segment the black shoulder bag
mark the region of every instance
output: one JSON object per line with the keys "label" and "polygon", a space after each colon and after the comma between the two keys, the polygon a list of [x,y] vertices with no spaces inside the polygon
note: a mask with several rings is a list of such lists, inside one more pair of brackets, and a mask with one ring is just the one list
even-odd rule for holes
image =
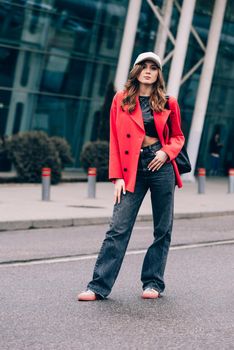
{"label": "black shoulder bag", "polygon": [[[178,167],[179,173],[182,174],[187,173],[191,171],[191,166],[188,154],[186,149],[184,145],[181,150],[175,159],[176,162]],[[168,99],[169,99],[169,96],[166,96],[167,100],[165,107],[165,108],[170,110]],[[168,123],[169,131],[170,129],[170,123]]]}

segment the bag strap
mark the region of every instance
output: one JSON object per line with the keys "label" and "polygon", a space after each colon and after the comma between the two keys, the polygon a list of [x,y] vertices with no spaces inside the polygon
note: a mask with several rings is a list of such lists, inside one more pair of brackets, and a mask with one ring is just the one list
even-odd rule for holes
{"label": "bag strap", "polygon": [[166,95],[166,99],[167,99],[165,106],[166,109],[170,110],[169,101],[170,96],[168,95]]}
{"label": "bag strap", "polygon": [[[169,110],[170,110],[169,101],[170,96],[168,95],[166,95],[166,99],[167,99],[165,106],[166,109]],[[170,131],[171,125],[171,118],[168,118],[167,123]]]}

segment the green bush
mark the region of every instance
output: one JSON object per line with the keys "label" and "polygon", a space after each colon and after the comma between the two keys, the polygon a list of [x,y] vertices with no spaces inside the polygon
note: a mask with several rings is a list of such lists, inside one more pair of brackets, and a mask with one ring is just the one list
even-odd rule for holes
{"label": "green bush", "polygon": [[18,176],[20,181],[24,182],[33,183],[41,183],[41,173],[43,167],[47,167],[51,168],[51,181],[54,185],[59,182],[61,178],[61,174],[62,166],[61,161],[59,157],[59,153],[56,149],[54,142],[52,142],[45,132],[38,131],[31,131],[27,132],[21,133],[9,137],[6,143],[6,147],[8,155],[15,167]]}
{"label": "green bush", "polygon": [[107,181],[108,179],[108,167],[109,149],[109,145],[107,141],[95,141],[93,142],[88,142],[84,145],[80,156],[80,160],[84,169],[87,173],[89,167],[96,167],[97,169],[97,181]]}
{"label": "green bush", "polygon": [[66,139],[61,137],[56,136],[50,137],[50,139],[53,142],[56,149],[59,154],[59,155],[61,162],[62,168],[64,168],[66,166],[71,165],[74,161],[71,155],[71,150],[70,146],[66,140]]}

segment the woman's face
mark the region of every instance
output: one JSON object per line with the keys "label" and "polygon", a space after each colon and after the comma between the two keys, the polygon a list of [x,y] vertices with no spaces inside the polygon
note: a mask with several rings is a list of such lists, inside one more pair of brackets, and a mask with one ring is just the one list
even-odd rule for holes
{"label": "woman's face", "polygon": [[142,62],[143,69],[137,78],[140,83],[149,85],[155,83],[158,77],[158,66],[152,61],[147,61],[149,60]]}

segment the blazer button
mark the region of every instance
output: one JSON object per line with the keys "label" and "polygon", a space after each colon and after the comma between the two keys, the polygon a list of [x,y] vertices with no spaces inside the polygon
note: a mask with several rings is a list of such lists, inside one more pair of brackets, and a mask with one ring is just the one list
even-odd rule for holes
{"label": "blazer button", "polygon": [[127,170],[127,168],[122,169],[126,172]]}
{"label": "blazer button", "polygon": [[129,133],[126,135],[128,139],[129,137],[130,139],[131,135]]}
{"label": "blazer button", "polygon": [[125,154],[129,154],[129,151],[127,150],[126,149]]}

